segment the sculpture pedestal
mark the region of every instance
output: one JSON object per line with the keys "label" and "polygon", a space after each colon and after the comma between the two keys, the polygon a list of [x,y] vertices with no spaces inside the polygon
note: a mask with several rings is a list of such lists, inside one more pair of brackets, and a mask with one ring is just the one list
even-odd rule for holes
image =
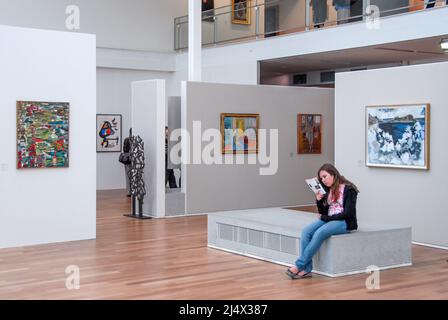
{"label": "sculpture pedestal", "polygon": [[151,216],[139,215],[128,214],[124,214],[124,216],[133,218],[138,219],[146,220],[147,219],[152,219],[152,217]]}
{"label": "sculpture pedestal", "polygon": [[135,196],[132,196],[132,213],[128,214],[125,214],[124,216],[133,218],[145,220],[148,219],[153,219],[151,218],[153,217],[144,215],[141,213],[143,210],[143,201],[139,201],[139,214],[136,214],[136,200]]}

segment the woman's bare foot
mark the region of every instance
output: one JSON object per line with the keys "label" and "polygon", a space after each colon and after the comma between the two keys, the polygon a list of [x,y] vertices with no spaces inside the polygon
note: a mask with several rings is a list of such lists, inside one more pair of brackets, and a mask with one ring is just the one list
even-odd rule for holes
{"label": "woman's bare foot", "polygon": [[299,272],[298,268],[296,267],[298,266],[294,266],[290,268],[289,269],[290,272],[295,274]]}
{"label": "woman's bare foot", "polygon": [[307,274],[307,272],[302,270],[302,272],[301,270],[298,274],[299,276],[303,276]]}

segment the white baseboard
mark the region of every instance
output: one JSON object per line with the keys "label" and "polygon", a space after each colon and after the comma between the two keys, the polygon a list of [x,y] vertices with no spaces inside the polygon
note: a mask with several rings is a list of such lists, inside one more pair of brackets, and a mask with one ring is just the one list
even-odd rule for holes
{"label": "white baseboard", "polygon": [[447,250],[448,250],[448,247],[440,246],[429,244],[417,242],[412,242],[412,244],[422,246],[434,248],[438,249]]}

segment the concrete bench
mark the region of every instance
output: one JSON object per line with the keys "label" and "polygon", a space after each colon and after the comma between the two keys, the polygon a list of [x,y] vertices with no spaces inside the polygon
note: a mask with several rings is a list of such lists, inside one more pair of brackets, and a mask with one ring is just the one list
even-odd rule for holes
{"label": "concrete bench", "polygon": [[[303,228],[316,219],[316,216],[310,213],[279,208],[268,208],[212,213],[208,214],[208,243],[209,247],[243,255],[285,265],[293,264],[300,252],[300,239]],[[403,267],[412,265],[411,254],[411,228],[396,226],[361,226],[359,230],[348,234],[332,236],[324,242],[320,249],[313,259],[314,272],[325,276],[334,277],[366,272],[366,268],[370,266],[376,266],[380,269]]]}

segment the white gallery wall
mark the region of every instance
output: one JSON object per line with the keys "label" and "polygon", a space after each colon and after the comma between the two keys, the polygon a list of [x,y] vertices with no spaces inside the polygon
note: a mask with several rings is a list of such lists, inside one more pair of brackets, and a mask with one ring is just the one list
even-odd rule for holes
{"label": "white gallery wall", "polygon": [[[69,31],[66,26],[67,17],[74,11],[66,12],[68,6],[73,5],[79,7],[80,19],[79,29],[75,32],[90,33],[95,33],[96,25],[96,7],[95,5],[98,0],[20,0],[11,1],[5,0],[0,0],[0,24],[22,27],[63,31]],[[72,23],[74,20],[69,19]]]}
{"label": "white gallery wall", "polygon": [[[314,203],[314,197],[306,185],[304,179],[316,176],[319,166],[326,162],[333,162],[334,148],[333,142],[334,104],[334,89],[244,85],[203,83],[195,82],[185,82],[182,97],[182,116],[183,128],[187,128],[193,142],[193,125],[193,121],[201,121],[201,131],[211,128],[220,130],[220,113],[259,113],[260,129],[278,129],[278,171],[273,175],[260,175],[259,168],[267,168],[269,165],[248,164],[248,158],[256,155],[221,155],[221,148],[214,156],[222,159],[233,158],[234,165],[224,164],[192,164],[182,167],[182,187],[186,194],[186,213],[200,213],[229,210],[267,207],[301,205]],[[322,114],[323,129],[322,154],[297,154],[297,113],[313,113]],[[260,148],[259,153],[271,156],[271,146],[268,142],[268,150]],[[244,164],[236,164],[237,159],[244,161]],[[202,147],[208,146],[210,142],[203,142]],[[194,151],[191,147],[190,156],[192,160]],[[268,130],[267,141],[270,142],[270,135]]]}
{"label": "white gallery wall", "polygon": [[165,131],[167,102],[165,81],[161,79],[155,80],[136,81],[132,83],[132,132],[134,136],[140,136],[144,144],[145,165],[144,172],[144,180],[146,191],[143,206],[143,215],[157,217],[165,217],[165,211]]}
{"label": "white gallery wall", "polygon": [[[105,68],[97,68],[97,114],[122,114],[123,141],[127,137],[131,126],[131,122],[132,82],[151,79],[165,79],[167,88],[171,87],[172,72],[158,72],[143,70],[133,70]],[[97,190],[120,189],[125,189],[125,180],[124,165],[118,162],[119,152],[103,153],[97,153]]]}
{"label": "white gallery wall", "polygon": [[174,49],[174,18],[188,13],[188,0],[108,0],[95,0],[96,4],[96,11],[97,23],[96,30],[98,38],[98,46],[102,47],[149,51],[164,52],[172,52]]}
{"label": "white gallery wall", "polygon": [[[448,116],[448,109],[446,103],[446,82],[448,71],[448,63],[431,64],[390,68],[386,69],[341,73],[336,75],[335,120],[335,163],[342,173],[358,185],[360,192],[358,202],[358,210],[359,224],[387,224],[412,226],[413,241],[428,244],[448,247],[448,234],[446,230],[448,218],[445,202],[448,187],[444,182],[448,160],[446,125],[445,120]],[[430,103],[430,171],[403,169],[365,167],[365,107],[371,105],[386,105],[414,104]]]}
{"label": "white gallery wall", "polygon": [[[0,118],[2,122],[0,129],[1,140],[0,167],[0,248],[9,247],[96,238],[96,165],[95,142],[95,123],[96,103],[95,36],[91,35],[0,26],[0,86],[2,90],[0,97]],[[69,168],[37,169],[16,169],[16,104],[17,100],[37,101],[70,102],[69,145]]]}
{"label": "white gallery wall", "polygon": [[170,52],[174,50],[174,18],[186,14],[188,10],[188,0],[86,0],[0,0],[0,24],[24,27],[66,31],[66,20],[69,15],[65,13],[68,5],[78,5],[80,16],[80,29],[74,32],[92,33],[97,35],[97,46],[102,47],[132,50],[140,50],[162,52]]}

